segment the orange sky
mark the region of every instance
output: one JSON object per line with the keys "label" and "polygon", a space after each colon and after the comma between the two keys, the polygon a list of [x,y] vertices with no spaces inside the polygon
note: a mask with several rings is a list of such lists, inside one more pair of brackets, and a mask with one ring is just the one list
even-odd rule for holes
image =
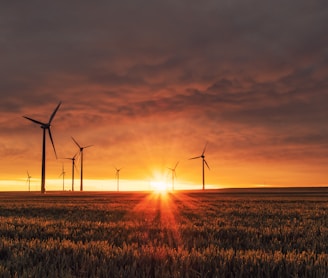
{"label": "orange sky", "polygon": [[[206,172],[206,183],[220,187],[269,185],[282,186],[316,186],[328,185],[327,169],[328,165],[328,89],[328,41],[324,26],[328,26],[328,7],[326,2],[314,3],[307,1],[277,1],[269,4],[262,1],[224,1],[201,3],[166,1],[161,3],[145,0],[142,6],[134,1],[111,3],[92,3],[83,0],[76,4],[59,1],[50,4],[41,2],[34,6],[29,3],[3,3],[0,13],[1,38],[0,93],[2,97],[0,108],[0,190],[12,189],[11,182],[16,180],[22,190],[26,189],[27,169],[36,184],[40,183],[42,129],[21,116],[28,116],[40,121],[46,121],[58,103],[62,104],[52,123],[52,132],[58,157],[71,157],[78,151],[70,137],[73,136],[82,145],[95,145],[85,151],[84,178],[91,180],[110,180],[109,190],[115,189],[115,167],[121,168],[122,190],[124,186],[123,179],[147,184],[152,180],[161,178],[170,181],[170,168],[180,161],[176,171],[178,184],[201,188],[201,160],[188,160],[200,154],[208,141],[205,157],[211,169]],[[68,186],[71,173],[71,163],[67,160],[56,160],[48,140],[46,179],[58,179],[64,162]],[[90,181],[87,188],[93,189]]]}

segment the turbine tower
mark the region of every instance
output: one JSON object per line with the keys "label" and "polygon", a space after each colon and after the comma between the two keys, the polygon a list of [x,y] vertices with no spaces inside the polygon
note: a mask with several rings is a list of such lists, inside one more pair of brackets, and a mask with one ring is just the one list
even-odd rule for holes
{"label": "turbine tower", "polygon": [[74,170],[76,166],[75,165],[76,154],[77,155],[76,153],[72,158],[66,158],[64,159],[68,159],[72,161],[72,191],[74,191]]}
{"label": "turbine tower", "polygon": [[176,176],[176,171],[175,171],[179,163],[179,161],[178,161],[175,166],[174,168],[169,168],[167,169],[171,170],[172,174],[172,191],[174,191],[174,180]]}
{"label": "turbine tower", "polygon": [[115,167],[116,171],[117,186],[117,191],[119,191],[119,176],[120,170],[123,168],[119,168],[119,169]]}
{"label": "turbine tower", "polygon": [[62,165],[62,171],[59,177],[61,177],[62,175],[63,179],[63,192],[65,188],[64,183],[66,171],[65,173],[64,169],[64,165]]}
{"label": "turbine tower", "polygon": [[46,156],[46,132],[47,130],[53,147],[53,149],[57,160],[57,156],[52,136],[50,126],[51,128],[51,123],[55,116],[57,111],[59,108],[61,104],[61,102],[59,102],[59,103],[51,115],[49,121],[46,123],[41,122],[31,118],[24,116],[23,117],[35,123],[35,124],[39,124],[40,126],[43,130],[42,156],[41,183],[41,193],[45,194],[46,189],[45,188],[45,176]]}
{"label": "turbine tower", "polygon": [[28,189],[30,193],[30,183],[31,177],[28,171],[27,172],[27,178],[26,183],[28,183]]}
{"label": "turbine tower", "polygon": [[205,190],[205,163],[208,169],[210,169],[208,164],[205,159],[205,153],[207,145],[207,142],[206,144],[201,155],[196,157],[190,158],[190,160],[195,159],[202,158],[202,181],[203,185],[202,190]]}
{"label": "turbine tower", "polygon": [[72,139],[74,142],[78,147],[80,151],[79,150],[80,154],[80,191],[83,191],[83,150],[86,148],[93,146],[93,145],[84,146],[82,147],[72,136]]}

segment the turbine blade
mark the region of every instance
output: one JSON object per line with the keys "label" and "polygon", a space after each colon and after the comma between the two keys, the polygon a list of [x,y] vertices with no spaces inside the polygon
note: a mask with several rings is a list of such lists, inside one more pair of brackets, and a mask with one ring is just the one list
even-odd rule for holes
{"label": "turbine blade", "polygon": [[52,136],[50,128],[48,128],[48,131],[51,142],[53,147],[56,158],[57,159],[58,158],[57,155],[55,147]]}
{"label": "turbine blade", "polygon": [[76,157],[79,152],[78,152],[72,157],[67,157],[62,159],[76,160],[75,159]]}
{"label": "turbine blade", "polygon": [[37,124],[42,125],[40,126],[46,125],[46,124],[39,121],[33,119],[26,116],[22,116],[25,118]]}
{"label": "turbine blade", "polygon": [[61,102],[59,102],[59,103],[55,109],[50,117],[48,124],[50,125],[55,115],[61,104]]}
{"label": "turbine blade", "polygon": [[79,150],[77,158],[75,160],[75,166],[79,172],[80,169],[79,167],[80,163],[80,159],[81,155],[80,156],[81,152]]}
{"label": "turbine blade", "polygon": [[208,164],[204,158],[204,162],[209,170],[210,170],[210,168]]}
{"label": "turbine blade", "polygon": [[72,137],[71,136],[72,139],[79,148],[81,149],[81,147],[76,140]]}
{"label": "turbine blade", "polygon": [[204,155],[204,153],[205,153],[208,142],[207,141],[203,150],[202,155]]}
{"label": "turbine blade", "polygon": [[178,161],[173,169],[175,170],[177,167],[179,163],[179,161]]}
{"label": "turbine blade", "polygon": [[93,146],[95,145],[90,145],[83,147],[83,149],[88,148]]}
{"label": "turbine blade", "polygon": [[198,157],[189,158],[189,160],[201,158],[201,156],[196,156]]}

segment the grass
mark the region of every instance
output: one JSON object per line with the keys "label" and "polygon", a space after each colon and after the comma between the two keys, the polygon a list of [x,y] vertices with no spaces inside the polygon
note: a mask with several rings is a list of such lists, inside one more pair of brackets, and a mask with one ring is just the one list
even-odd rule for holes
{"label": "grass", "polygon": [[225,190],[206,192],[177,192],[173,194],[156,194],[144,192],[134,193],[107,193],[87,192],[61,193],[51,192],[44,195],[37,193],[0,193],[0,277],[328,277],[328,191],[324,188],[318,189]]}

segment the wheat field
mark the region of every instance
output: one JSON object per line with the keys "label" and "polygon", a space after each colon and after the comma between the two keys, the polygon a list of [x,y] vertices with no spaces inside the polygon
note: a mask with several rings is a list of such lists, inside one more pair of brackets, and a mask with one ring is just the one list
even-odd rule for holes
{"label": "wheat field", "polygon": [[49,192],[43,195],[33,192],[0,192],[0,277],[328,277],[328,190],[324,189],[288,190],[222,190],[207,192],[177,192],[164,194],[145,192],[102,193],[98,192]]}

